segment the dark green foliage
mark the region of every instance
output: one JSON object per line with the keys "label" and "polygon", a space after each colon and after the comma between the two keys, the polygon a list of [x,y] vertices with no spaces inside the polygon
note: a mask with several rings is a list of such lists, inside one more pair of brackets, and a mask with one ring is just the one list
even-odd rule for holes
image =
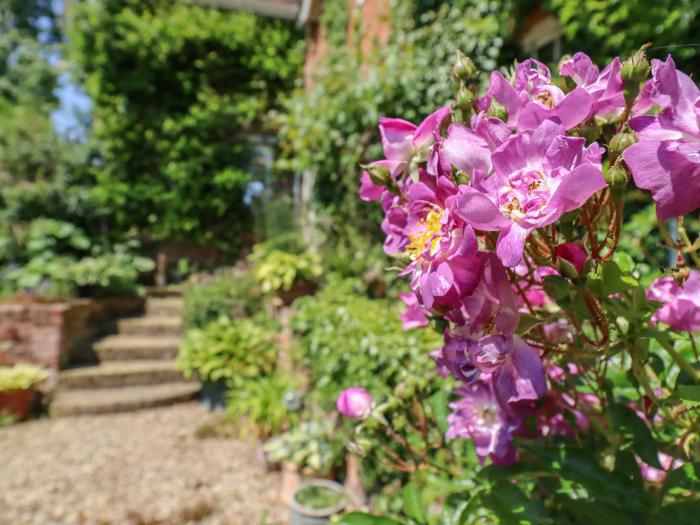
{"label": "dark green foliage", "polygon": [[134,254],[140,244],[133,239],[107,246],[93,243],[84,230],[69,222],[40,217],[26,223],[0,223],[3,229],[0,233],[0,247],[2,251],[0,261],[3,278],[0,288],[0,293],[7,294],[26,292],[45,297],[67,297],[75,294],[93,296],[133,294],[137,291],[137,284],[141,275],[154,269],[154,261]]}
{"label": "dark green foliage", "polygon": [[[557,15],[564,29],[564,52],[585,51],[602,66],[610,61],[614,56],[632,54],[642,43],[651,42],[653,47],[647,52],[651,57],[664,59],[671,52],[678,68],[688,73],[700,73],[700,48],[697,30],[700,23],[700,3],[696,0],[605,0],[546,0],[543,7]],[[519,10],[531,8],[533,2],[520,2]]]}
{"label": "dark green foliage", "polygon": [[[454,86],[450,78],[451,63],[457,48],[472,56],[481,68],[493,68],[506,34],[507,3],[477,1],[461,7],[444,5],[437,13],[427,13],[415,20],[412,2],[396,2],[392,11],[393,39],[389,45],[376,47],[371,56],[362,57],[356,51],[356,44],[336,47],[317,77],[313,89],[307,92],[299,91],[285,103],[286,111],[281,120],[282,168],[298,172],[310,171],[316,174],[316,205],[335,219],[330,225],[333,236],[343,235],[352,227],[364,233],[379,231],[378,205],[375,209],[356,198],[359,185],[359,164],[380,157],[377,123],[379,116],[398,116],[417,123],[430,112],[451,99]],[[329,1],[332,10],[324,19],[329,26],[330,42],[344,42],[344,27],[332,13],[343,8]],[[343,39],[335,34],[342,31]]]}
{"label": "dark green foliage", "polygon": [[373,300],[354,294],[352,282],[339,280],[331,278],[318,294],[297,300],[292,327],[301,337],[300,363],[309,368],[311,380],[322,406],[331,410],[337,396],[345,387],[361,385],[376,396],[393,392],[394,387],[407,378],[424,374],[434,366],[428,353],[438,345],[440,336],[428,330],[403,331],[397,312],[395,301]]}
{"label": "dark green foliage", "polygon": [[259,286],[250,272],[233,269],[223,269],[216,274],[208,281],[193,285],[186,293],[184,299],[184,322],[187,327],[196,327],[201,328],[222,316],[235,319],[254,316],[265,309],[266,304]]}
{"label": "dark green foliage", "polygon": [[202,380],[215,382],[223,379],[230,386],[238,387],[248,381],[255,381],[273,372],[277,354],[277,348],[274,333],[248,319],[231,320],[226,317],[222,317],[201,328],[188,331],[177,359],[178,365],[188,377],[196,373]]}
{"label": "dark green foliage", "polygon": [[38,19],[43,17],[46,26],[52,27],[53,17],[49,2],[23,2],[15,0],[0,0],[0,176],[5,186],[9,180],[32,180],[53,175],[59,156],[59,145],[53,133],[49,116],[51,110],[55,108],[57,103],[54,91],[57,85],[57,70],[50,64],[49,55],[56,48],[47,35],[40,41],[37,37],[39,33]]}
{"label": "dark green foliage", "polygon": [[70,27],[71,55],[84,75],[85,87],[93,99],[94,113],[93,135],[100,159],[94,168],[98,183],[97,196],[115,210],[117,222],[122,228],[134,225],[156,238],[174,238],[210,244],[233,251],[244,242],[243,234],[250,229],[250,211],[243,200],[251,178],[247,168],[249,149],[245,133],[266,126],[265,113],[276,106],[278,93],[293,86],[303,57],[300,37],[290,24],[254,16],[248,13],[224,11],[165,0],[112,0],[104,2],[78,2]]}

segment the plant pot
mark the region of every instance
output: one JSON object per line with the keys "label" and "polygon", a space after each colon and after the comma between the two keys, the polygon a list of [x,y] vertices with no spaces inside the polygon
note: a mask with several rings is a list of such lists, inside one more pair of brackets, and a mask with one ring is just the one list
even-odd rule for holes
{"label": "plant pot", "polygon": [[297,298],[314,293],[316,287],[315,283],[308,281],[296,281],[289,290],[279,290],[276,295],[281,299],[284,305],[288,306],[292,304]]}
{"label": "plant pot", "polygon": [[13,390],[4,392],[0,392],[0,412],[11,414],[18,421],[25,420],[29,414],[32,398],[34,393],[33,389],[23,389],[19,390]]}
{"label": "plant pot", "polygon": [[[333,481],[320,479],[303,482],[301,486],[294,494],[289,503],[289,521],[290,525],[324,525],[330,522],[330,517],[343,511],[347,504],[347,497],[343,486]],[[309,488],[327,492],[329,496],[333,496],[337,498],[337,502],[325,505],[321,507],[313,507],[306,504],[299,499],[302,494]]]}
{"label": "plant pot", "polygon": [[217,381],[204,381],[202,387],[199,398],[201,403],[208,409],[211,411],[221,411],[225,409],[226,403],[226,399],[229,389],[225,380],[221,379]]}

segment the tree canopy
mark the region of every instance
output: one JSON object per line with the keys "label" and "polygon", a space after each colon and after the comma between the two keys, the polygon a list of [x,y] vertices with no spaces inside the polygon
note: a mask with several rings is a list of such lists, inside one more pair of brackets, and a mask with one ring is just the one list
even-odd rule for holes
{"label": "tree canopy", "polygon": [[136,226],[152,237],[208,243],[229,250],[241,245],[241,236],[250,227],[250,212],[244,201],[251,177],[247,168],[248,132],[266,130],[268,112],[278,106],[278,93],[294,86],[303,58],[303,41],[290,23],[258,17],[250,13],[221,11],[168,0],[111,0],[103,2],[77,2],[69,27],[70,55],[77,65],[94,106],[92,135],[98,156],[93,169],[97,179],[97,197],[115,211],[118,226]]}

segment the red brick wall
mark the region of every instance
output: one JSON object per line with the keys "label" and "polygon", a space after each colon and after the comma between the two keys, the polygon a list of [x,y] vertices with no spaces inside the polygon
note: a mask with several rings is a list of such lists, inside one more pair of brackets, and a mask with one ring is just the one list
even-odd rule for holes
{"label": "red brick wall", "polygon": [[355,29],[357,26],[357,17],[359,17],[360,45],[360,51],[362,56],[366,56],[373,50],[375,46],[388,43],[391,34],[390,15],[391,11],[390,0],[348,0],[348,8],[351,13],[348,30],[347,41],[349,43],[353,41]]}
{"label": "red brick wall", "polygon": [[[375,46],[387,43],[391,37],[390,10],[390,0],[348,0],[348,9],[351,14],[348,24],[346,41],[349,45],[353,40],[359,16],[359,29],[361,33],[360,51],[363,56],[368,55]],[[316,20],[307,24],[307,44],[304,71],[304,80],[306,89],[310,89],[313,85],[313,78],[315,74],[329,50],[324,29]]]}
{"label": "red brick wall", "polygon": [[139,298],[117,298],[100,300],[83,299],[57,303],[8,303],[0,304],[0,346],[3,361],[7,363],[24,362],[38,364],[55,372],[66,366],[72,358],[80,357],[92,339],[109,327],[116,317],[140,310],[143,303]]}

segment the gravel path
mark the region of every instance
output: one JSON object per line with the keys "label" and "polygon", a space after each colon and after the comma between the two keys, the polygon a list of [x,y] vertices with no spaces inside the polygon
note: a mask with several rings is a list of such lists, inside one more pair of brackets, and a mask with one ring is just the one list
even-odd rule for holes
{"label": "gravel path", "polygon": [[284,522],[285,510],[278,500],[280,481],[277,474],[265,474],[255,461],[255,443],[228,439],[194,437],[196,429],[215,418],[194,402],[165,408],[122,414],[44,419],[0,429],[0,525],[178,525],[192,523],[211,525],[270,525]]}

